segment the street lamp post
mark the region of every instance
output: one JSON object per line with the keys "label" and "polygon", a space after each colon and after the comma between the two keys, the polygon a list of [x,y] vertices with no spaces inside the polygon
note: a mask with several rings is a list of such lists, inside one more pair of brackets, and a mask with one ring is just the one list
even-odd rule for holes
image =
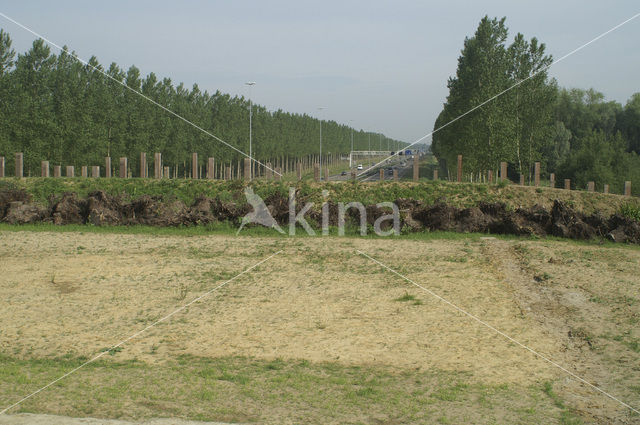
{"label": "street lamp post", "polygon": [[[320,130],[319,137],[320,135],[319,146],[319,160],[320,178],[322,181],[322,120],[321,117],[319,121],[320,126]],[[321,111],[327,108],[325,107],[318,107],[318,110]]]}
{"label": "street lamp post", "polygon": [[352,162],[353,148],[353,127],[351,127],[351,144],[350,161],[350,168],[354,167],[353,166]]}
{"label": "street lamp post", "polygon": [[244,83],[249,87],[249,96],[250,106],[249,113],[250,111],[249,118],[249,155],[250,161],[249,180],[253,179],[252,178],[253,170],[252,143],[252,105],[251,90],[252,86],[256,84],[255,82],[248,82]]}

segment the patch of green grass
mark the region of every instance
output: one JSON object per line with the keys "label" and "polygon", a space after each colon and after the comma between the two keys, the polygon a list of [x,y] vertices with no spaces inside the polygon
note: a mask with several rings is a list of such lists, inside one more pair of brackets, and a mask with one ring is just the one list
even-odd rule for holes
{"label": "patch of green grass", "polygon": [[630,335],[630,331],[627,331],[623,334],[614,336],[612,339],[623,344],[625,346],[631,350],[635,352],[640,353],[640,338],[635,338]]}
{"label": "patch of green grass", "polygon": [[416,297],[415,296],[405,292],[406,293],[402,296],[398,298],[397,298],[393,300],[399,302],[418,301]]}
{"label": "patch of green grass", "polygon": [[583,423],[581,419],[574,413],[570,409],[566,407],[562,399],[554,392],[552,383],[547,381],[543,385],[542,391],[552,400],[555,406],[561,410],[560,423],[563,425],[579,425]]}
{"label": "patch of green grass", "polygon": [[[265,360],[241,357],[204,358],[184,355],[158,363],[149,364],[139,361],[118,361],[116,357],[107,356],[87,365],[80,372],[71,374],[51,388],[25,401],[12,411],[112,418],[124,417],[137,420],[153,417],[174,417],[207,421],[277,423],[368,423],[372,420],[397,423],[432,423],[445,416],[453,423],[523,423],[530,421],[541,423],[560,423],[551,401],[535,399],[530,388],[511,385],[508,392],[498,385],[483,385],[472,381],[468,375],[434,370],[404,370],[380,365],[352,366],[329,362],[315,363],[304,360]],[[19,359],[0,355],[0,400],[3,406],[9,405],[43,385],[83,364],[86,358]],[[493,405],[503,406],[501,416],[494,417]]]}
{"label": "patch of green grass", "polygon": [[460,397],[462,393],[469,389],[469,385],[462,383],[456,383],[455,385],[438,389],[438,390],[431,394],[431,396],[442,401],[456,401]]}
{"label": "patch of green grass", "polygon": [[513,246],[514,251],[520,255],[524,257],[529,256],[530,254],[530,248],[527,246],[523,244],[517,244]]}
{"label": "patch of green grass", "polygon": [[[100,226],[72,224],[63,226],[46,223],[15,225],[0,222],[0,231],[17,232],[24,231],[41,232],[115,234],[139,234],[159,236],[175,236],[192,237],[218,235],[236,236],[237,228],[233,223],[225,222],[219,222],[206,225],[192,226],[158,227],[141,225],[129,226]],[[431,241],[443,240],[477,242],[482,242],[481,238],[488,237],[486,233],[462,233],[447,231],[425,231],[408,233],[397,236],[379,236],[371,232],[364,236],[359,235],[359,228],[352,226],[346,226],[344,236],[338,236],[337,228],[331,227],[329,236],[311,236],[300,230],[293,236],[283,235],[274,230],[260,226],[246,226],[238,236],[243,237],[262,237],[277,238],[283,241],[291,241],[297,238],[337,238],[343,241],[354,238],[375,239]],[[547,236],[544,240],[562,242],[575,246],[605,248],[640,250],[640,245],[626,244],[618,244],[608,241],[573,240],[551,236]],[[534,237],[496,234],[489,236],[498,240],[526,242],[541,240]],[[451,260],[455,262],[465,262],[456,257],[451,256]],[[568,250],[565,258],[571,258],[575,255]],[[79,247],[78,254],[85,251],[86,247]]]}

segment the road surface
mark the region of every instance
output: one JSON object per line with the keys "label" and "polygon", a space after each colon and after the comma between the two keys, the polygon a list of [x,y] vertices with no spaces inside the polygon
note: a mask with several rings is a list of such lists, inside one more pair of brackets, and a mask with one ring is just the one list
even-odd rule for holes
{"label": "road surface", "polygon": [[[380,168],[385,168],[384,180],[393,180],[393,172],[386,169],[390,167],[396,168],[400,179],[412,178],[413,159],[407,159],[404,166],[401,165],[405,158],[395,160],[392,164],[386,164],[375,167],[369,170],[366,170],[367,165],[363,168],[367,171],[358,179],[361,181],[380,181]],[[330,181],[343,181],[348,180],[351,178],[349,170],[347,172],[347,176],[343,176],[339,174],[334,175],[329,178]],[[362,173],[364,170],[358,172]]]}

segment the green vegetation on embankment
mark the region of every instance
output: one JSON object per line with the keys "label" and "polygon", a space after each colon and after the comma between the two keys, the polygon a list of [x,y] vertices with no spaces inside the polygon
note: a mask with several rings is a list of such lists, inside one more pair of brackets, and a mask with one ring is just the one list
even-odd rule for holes
{"label": "green vegetation on embankment", "polygon": [[[296,187],[300,197],[306,201],[323,202],[322,189],[329,190],[329,199],[335,202],[346,202],[359,201],[366,205],[388,201],[392,202],[400,198],[420,200],[428,204],[442,201],[457,207],[475,206],[479,202],[504,202],[508,208],[529,207],[537,204],[549,209],[557,198],[576,210],[589,214],[596,212],[606,216],[618,211],[625,205],[635,209],[640,208],[640,199],[634,197],[558,189],[525,187],[515,185],[458,183],[424,180],[417,182],[374,182],[370,183],[334,182],[326,183],[256,180],[250,184],[255,193],[265,198],[277,193],[287,196],[289,187]],[[102,190],[113,196],[124,195],[131,197],[146,195],[177,199],[189,205],[200,195],[246,204],[243,189],[247,184],[241,181],[219,181],[179,179],[100,179],[78,178],[64,179],[42,178],[0,179],[0,191],[8,189],[23,189],[31,195],[35,201],[46,204],[51,196],[57,197],[66,192],[76,192],[80,198],[96,190]]]}

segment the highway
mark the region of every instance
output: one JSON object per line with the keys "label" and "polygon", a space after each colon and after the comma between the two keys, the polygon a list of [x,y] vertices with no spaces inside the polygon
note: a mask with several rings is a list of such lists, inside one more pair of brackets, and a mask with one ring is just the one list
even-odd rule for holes
{"label": "highway", "polygon": [[[393,180],[393,172],[387,168],[396,168],[400,179],[412,178],[413,158],[407,159],[404,157],[394,157],[391,164],[386,164],[367,170],[366,173],[358,178],[359,181],[380,181],[380,175],[379,171],[381,167],[385,169],[384,180]],[[339,174],[333,175],[329,177],[329,181],[345,181],[351,178],[349,170],[347,171],[347,175],[343,176]],[[366,170],[367,166],[373,165],[370,162],[368,165],[363,163],[363,168]],[[403,162],[406,165],[402,165]]]}

